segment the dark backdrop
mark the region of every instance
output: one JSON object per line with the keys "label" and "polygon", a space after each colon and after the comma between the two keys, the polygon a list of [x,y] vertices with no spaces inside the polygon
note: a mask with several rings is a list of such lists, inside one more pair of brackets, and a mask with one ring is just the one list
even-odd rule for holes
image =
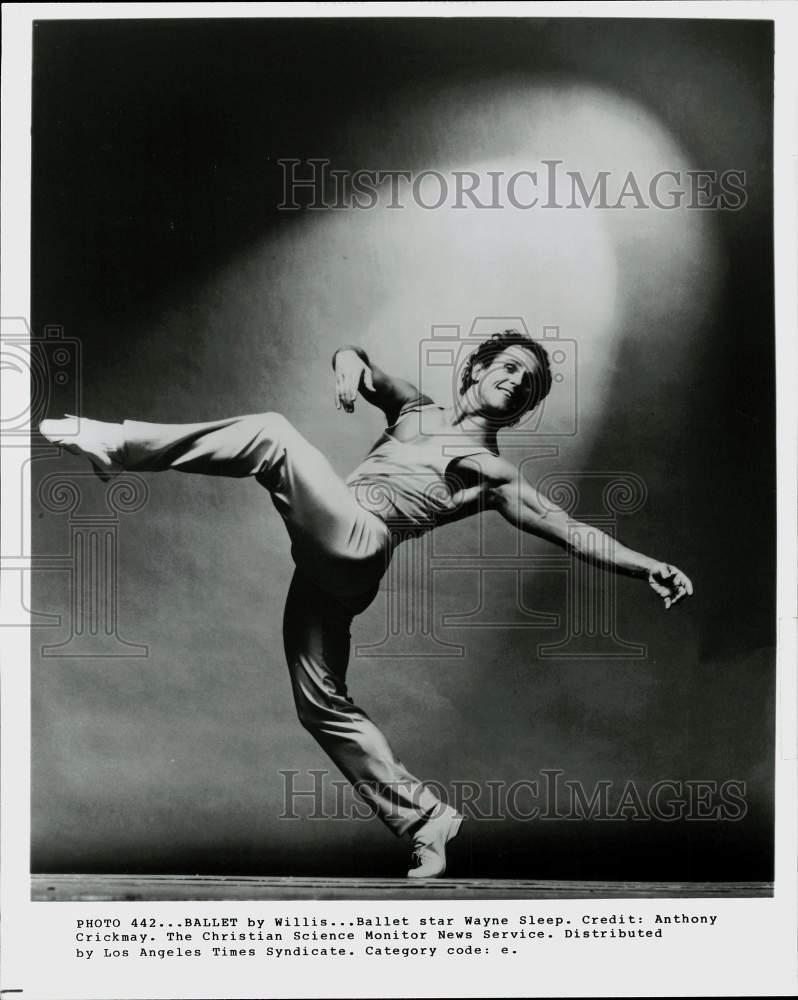
{"label": "dark backdrop", "polygon": [[[466,645],[463,658],[357,655],[350,668],[350,688],[386,731],[411,769],[428,779],[512,783],[554,768],[589,789],[601,779],[646,790],[659,780],[745,781],[747,814],[737,822],[483,820],[458,839],[454,873],[560,878],[765,879],[772,875],[775,507],[771,174],[772,26],[767,22],[456,20],[365,20],[38,22],[34,45],[32,327],[37,338],[53,323],[81,343],[80,412],[103,419],[195,420],[268,409],[281,410],[346,473],[378,432],[376,413],[344,417],[331,409],[330,353],[341,342],[362,341],[399,374],[415,379],[419,343],[436,323],[470,325],[475,316],[522,317],[534,334],[553,323],[578,346],[578,434],[542,439],[558,449],[533,472],[627,471],[646,482],[647,503],[617,526],[626,543],[684,567],[696,581],[694,602],[665,614],[639,582],[618,580],[618,632],[648,649],[646,658],[540,659],[535,644],[564,634],[509,627],[440,630],[441,637]],[[146,504],[118,521],[118,632],[126,641],[147,645],[146,658],[42,655],[41,647],[69,638],[69,580],[58,568],[34,574],[34,611],[62,615],[62,626],[33,629],[33,868],[37,871],[401,874],[406,851],[374,821],[280,821],[284,769],[296,770],[303,788],[327,760],[294,719],[280,640],[281,604],[292,567],[279,519],[254,484],[168,475],[149,478]],[[737,212],[502,213],[407,212],[280,212],[280,157],[316,157],[346,169],[515,168],[558,156],[584,170],[733,169],[746,171],[747,205]],[[68,518],[40,501],[36,488],[51,473],[83,471],[78,460],[42,450],[34,463],[33,551],[43,556],[71,552]],[[561,578],[531,571],[521,577],[527,608],[564,615],[567,589]],[[465,612],[477,602],[474,570],[440,575],[434,612]],[[355,641],[376,643],[384,633],[386,594],[357,623]],[[511,626],[525,624],[509,578],[497,575],[492,596]],[[484,551],[513,552],[510,528],[484,517]],[[475,525],[446,528],[439,552],[472,551]],[[85,512],[104,509],[102,484],[81,478]],[[50,412],[57,416],[73,396],[53,385]],[[525,542],[524,552],[546,554],[545,545]]]}

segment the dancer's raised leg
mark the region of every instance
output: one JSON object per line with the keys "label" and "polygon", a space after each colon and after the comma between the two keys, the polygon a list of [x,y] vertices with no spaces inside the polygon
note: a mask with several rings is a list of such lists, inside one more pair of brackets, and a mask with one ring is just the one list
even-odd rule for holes
{"label": "dancer's raised leg", "polygon": [[295,561],[312,580],[332,587],[335,596],[357,612],[371,602],[391,554],[387,527],[376,517],[359,506],[325,457],[280,414],[269,412],[200,423],[166,424],[132,421],[116,424],[81,418],[76,432],[74,420],[45,420],[39,429],[50,440],[88,458],[104,477],[117,470],[154,471],[172,470],[206,475],[254,478],[268,490],[289,531]]}

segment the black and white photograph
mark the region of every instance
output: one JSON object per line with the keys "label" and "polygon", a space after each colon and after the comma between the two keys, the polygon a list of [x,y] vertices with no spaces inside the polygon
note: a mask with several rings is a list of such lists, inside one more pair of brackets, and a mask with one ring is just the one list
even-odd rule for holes
{"label": "black and white photograph", "polygon": [[[384,5],[219,5],[84,5],[52,4],[29,17],[27,295],[3,292],[3,377],[29,393],[3,410],[4,792],[4,848],[4,932],[13,944],[34,920],[56,967],[71,970],[57,997],[308,996],[664,995],[696,985],[672,958],[683,947],[702,965],[696,989],[708,989],[712,965],[759,922],[775,957],[768,980],[750,955],[713,989],[789,995],[794,913],[794,673],[780,592],[793,602],[795,537],[784,537],[783,387],[787,367],[777,290],[790,302],[795,279],[779,240],[776,65],[792,41],[769,5],[656,5],[536,5]],[[54,998],[40,963],[8,958],[3,991]],[[666,966],[657,983],[635,978],[636,963]],[[19,797],[7,781],[15,756],[25,774]],[[13,213],[13,186],[5,166],[4,209]],[[12,66],[4,48],[4,119]],[[531,963],[545,966],[539,985],[524,979]]]}

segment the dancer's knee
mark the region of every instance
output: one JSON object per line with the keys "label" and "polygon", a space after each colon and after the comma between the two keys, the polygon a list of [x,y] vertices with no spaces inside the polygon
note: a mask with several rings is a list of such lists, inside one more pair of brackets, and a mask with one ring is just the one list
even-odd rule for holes
{"label": "dancer's knee", "polygon": [[257,439],[265,442],[281,444],[288,440],[291,436],[296,434],[295,428],[283,415],[277,412],[269,411],[264,413],[253,414],[243,418],[247,426],[248,432],[252,439]]}
{"label": "dancer's knee", "polygon": [[248,443],[247,450],[252,462],[252,472],[257,476],[264,476],[263,485],[270,489],[274,484],[269,478],[270,471],[279,464],[280,458],[289,451],[295,452],[298,433],[293,426],[282,414],[270,411],[245,417],[246,424],[245,431]]}
{"label": "dancer's knee", "polygon": [[319,728],[320,720],[320,715],[315,705],[307,699],[296,697],[295,704],[298,720],[303,728],[307,731],[312,733]]}

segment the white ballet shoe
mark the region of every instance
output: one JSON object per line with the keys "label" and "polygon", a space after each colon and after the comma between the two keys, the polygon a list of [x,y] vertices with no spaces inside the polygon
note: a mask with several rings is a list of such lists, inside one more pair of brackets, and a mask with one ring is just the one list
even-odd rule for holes
{"label": "white ballet shoe", "polygon": [[412,858],[415,863],[406,876],[413,879],[435,878],[441,876],[446,871],[446,844],[455,837],[459,830],[464,818],[450,806],[441,806],[431,818],[412,835],[413,851]]}
{"label": "white ballet shoe", "polygon": [[91,463],[95,472],[102,481],[109,481],[114,473],[125,471],[123,466],[116,457],[122,444],[119,425],[66,414],[63,419],[45,419],[39,426],[39,431],[48,441],[61,447],[73,454],[85,456]]}

